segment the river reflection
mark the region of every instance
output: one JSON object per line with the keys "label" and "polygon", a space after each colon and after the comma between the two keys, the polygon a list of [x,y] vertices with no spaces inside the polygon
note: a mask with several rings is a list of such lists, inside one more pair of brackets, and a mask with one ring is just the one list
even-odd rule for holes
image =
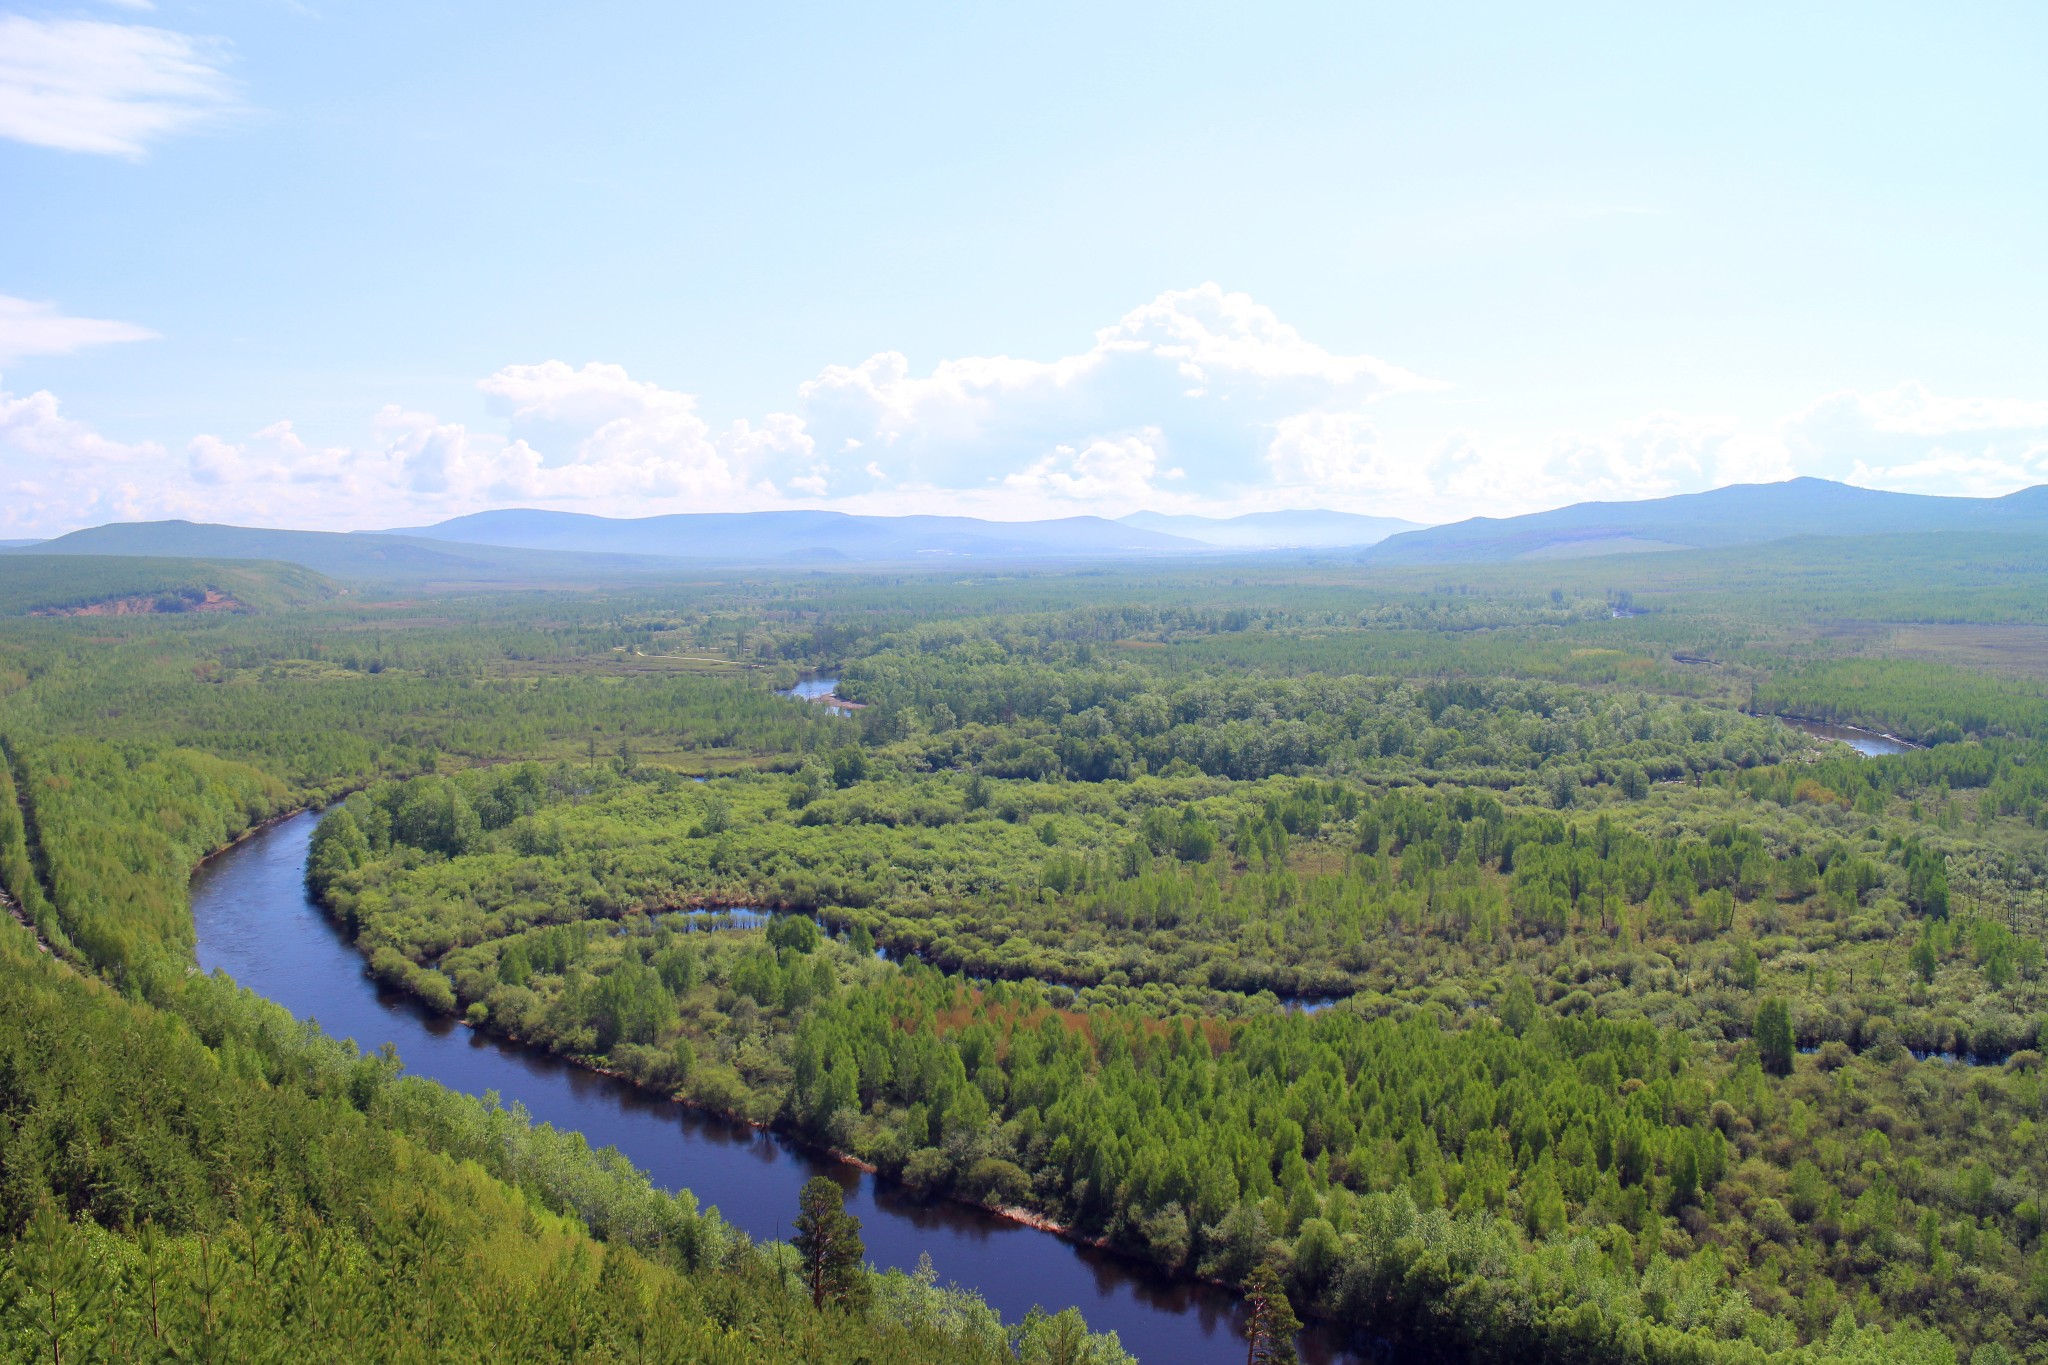
{"label": "river reflection", "polygon": [[[1234,1362],[1244,1358],[1239,1304],[1231,1294],[1167,1277],[1149,1267],[957,1204],[924,1202],[894,1182],[806,1154],[767,1134],[695,1112],[512,1042],[471,1030],[368,978],[360,956],[303,890],[305,858],[317,817],[303,813],[262,832],[203,866],[192,887],[198,961],[368,1050],[393,1042],[409,1070],[470,1094],[496,1093],[505,1104],[521,1103],[536,1120],[583,1132],[594,1146],[614,1146],[666,1189],[688,1188],[757,1240],[787,1236],[802,1183],[826,1173],[848,1190],[848,1209],[861,1219],[869,1256],[879,1265],[910,1269],[928,1251],[942,1279],[977,1290],[1010,1321],[1036,1306],[1079,1306],[1095,1330],[1112,1329],[1145,1362]],[[1336,1332],[1320,1328],[1304,1333],[1300,1350],[1310,1365],[1363,1361]]]}

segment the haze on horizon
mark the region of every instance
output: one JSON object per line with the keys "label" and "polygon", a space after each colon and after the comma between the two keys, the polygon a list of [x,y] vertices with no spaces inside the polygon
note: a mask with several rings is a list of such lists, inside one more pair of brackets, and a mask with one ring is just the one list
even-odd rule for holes
{"label": "haze on horizon", "polygon": [[631,4],[575,12],[520,4],[375,7],[77,0],[0,10],[0,537],[47,536],[106,521],[171,517],[336,530],[415,525],[488,508],[525,505],[619,516],[796,506],[1020,518],[1319,507],[1432,522],[1810,474],[1904,492],[1993,495],[2048,481],[2046,165],[2048,18],[2038,7],[1736,6],[1683,14],[1595,4],[1556,14],[1505,6],[1041,6],[1013,14],[939,6],[767,11]]}

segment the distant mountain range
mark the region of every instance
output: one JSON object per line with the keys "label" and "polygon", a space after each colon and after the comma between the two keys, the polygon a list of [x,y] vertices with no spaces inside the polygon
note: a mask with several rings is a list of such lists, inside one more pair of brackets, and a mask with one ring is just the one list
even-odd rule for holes
{"label": "distant mountain range", "polygon": [[178,521],[107,524],[1,552],[8,555],[79,555],[172,557],[223,560],[274,560],[297,564],[337,578],[435,583],[512,583],[644,573],[664,566],[639,556],[556,554],[522,548],[470,546],[403,536],[248,528]]}
{"label": "distant mountain range", "polygon": [[1850,536],[1947,531],[2048,532],[2048,484],[1996,498],[1941,497],[1877,491],[1815,478],[1798,478],[1780,483],[1733,485],[1706,492],[1631,502],[1590,502],[1512,518],[1478,518],[1391,536],[1364,553],[1370,564],[1421,564],[1575,558],[1618,553],[1756,544],[1797,535]]}
{"label": "distant mountain range", "polygon": [[866,516],[821,510],[671,514],[630,520],[527,508],[478,513],[423,527],[396,530],[387,534],[435,541],[569,551],[623,553],[747,565],[786,563],[910,563],[964,558],[989,559],[1087,558],[1203,551],[1211,547],[1198,542],[1093,516],[1022,522],[998,522],[966,517],[926,516]]}
{"label": "distant mountain range", "polygon": [[1219,552],[1215,546],[1091,516],[1012,524],[959,517],[869,517],[822,511],[689,514],[623,520],[535,509],[479,513],[426,527],[388,532],[341,533],[241,527],[177,521],[114,523],[0,550],[3,555],[93,555],[280,560],[344,579],[440,584],[529,582],[646,576],[712,567],[869,566],[972,562],[1087,560]]}
{"label": "distant mountain range", "polygon": [[0,555],[118,555],[291,562],[340,579],[435,584],[502,584],[656,576],[715,567],[860,567],[1149,560],[1267,551],[1358,547],[1362,563],[1391,565],[1530,560],[1754,544],[1797,536],[1861,536],[1940,531],[2048,534],[2048,484],[1991,500],[1898,494],[1805,478],[1627,503],[1585,503],[1516,518],[1480,518],[1419,530],[1395,519],[1316,511],[1257,513],[1222,519],[1139,512],[1120,521],[1088,516],[1016,523],[941,516],[880,517],[821,511],[680,514],[628,519],[526,509],[485,512],[400,531],[340,533],[249,528],[176,521],[110,524],[27,545],[0,546]]}
{"label": "distant mountain range", "polygon": [[1119,519],[1123,524],[1199,542],[1215,547],[1246,550],[1369,546],[1397,533],[1420,529],[1422,524],[1389,517],[1379,517],[1334,511],[1290,510],[1244,514],[1228,518],[1162,514],[1144,510]]}

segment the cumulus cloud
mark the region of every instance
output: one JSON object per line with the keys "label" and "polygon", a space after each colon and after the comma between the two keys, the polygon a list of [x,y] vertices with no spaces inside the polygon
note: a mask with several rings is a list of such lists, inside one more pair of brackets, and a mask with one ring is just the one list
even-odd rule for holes
{"label": "cumulus cloud", "polygon": [[1386,450],[1378,428],[1361,413],[1308,411],[1285,417],[1273,424],[1273,434],[1264,456],[1276,485],[1314,497],[1314,492],[1427,494],[1430,490],[1427,467]]}
{"label": "cumulus cloud", "polygon": [[595,498],[623,496],[702,502],[733,499],[748,492],[750,475],[773,468],[789,469],[793,479],[803,479],[815,446],[800,420],[787,414],[772,414],[757,426],[743,419],[716,431],[699,415],[695,396],[634,379],[620,366],[591,363],[575,369],[558,360],[540,364],[508,366],[482,382],[480,388],[509,422],[510,444],[494,467],[502,487],[513,496]]}
{"label": "cumulus cloud", "polygon": [[1292,461],[1302,472],[1321,476],[1301,480],[1303,485],[1372,495],[1373,508],[1426,520],[1447,520],[1475,514],[1507,515],[1586,500],[1625,501],[1699,490],[1725,483],[1787,477],[1767,469],[1769,444],[1731,418],[1663,411],[1604,429],[1492,434],[1456,428],[1409,457],[1382,452],[1369,428],[1360,440],[1344,427],[1326,423],[1304,424]]}
{"label": "cumulus cloud", "polygon": [[108,439],[88,425],[65,416],[56,397],[45,390],[18,397],[0,389],[0,530],[11,536],[33,536],[90,522],[130,518],[160,486],[156,475],[166,452],[153,442],[131,444]]}
{"label": "cumulus cloud", "polygon": [[61,150],[139,158],[154,141],[204,124],[233,106],[232,91],[222,71],[223,55],[217,45],[158,27],[77,19],[39,19],[13,13],[0,16],[0,137]]}
{"label": "cumulus cloud", "polygon": [[1866,485],[1932,493],[1995,494],[2048,479],[2048,402],[1943,397],[1911,381],[1878,393],[1837,392],[1826,396],[1780,423],[1776,435],[1782,454],[1781,467]]}
{"label": "cumulus cloud", "polygon": [[1009,488],[1086,501],[1141,501],[1159,492],[1157,480],[1176,480],[1185,477],[1180,468],[1162,469],[1157,449],[1161,435],[1155,427],[1142,433],[1117,439],[1098,439],[1079,449],[1064,445],[1004,480]]}
{"label": "cumulus cloud", "polygon": [[1099,486],[1103,475],[1075,473],[1076,459],[1097,467],[1135,439],[1161,467],[1181,468],[1191,483],[1218,488],[1262,482],[1280,425],[1309,413],[1349,414],[1392,394],[1443,386],[1370,355],[1339,355],[1311,342],[1260,303],[1212,284],[1162,294],[1097,333],[1088,350],[1046,361],[999,356],[946,360],[920,375],[900,352],[881,353],[856,366],[830,366],[799,390],[797,412],[819,451],[834,452],[824,471],[832,492],[859,486],[854,476],[885,452],[889,467],[908,482],[971,488],[1021,479],[1034,486],[1079,490]]}
{"label": "cumulus cloud", "polygon": [[158,334],[146,328],[119,321],[66,316],[58,312],[54,304],[0,295],[0,365],[33,356],[67,355],[89,346],[155,339]]}

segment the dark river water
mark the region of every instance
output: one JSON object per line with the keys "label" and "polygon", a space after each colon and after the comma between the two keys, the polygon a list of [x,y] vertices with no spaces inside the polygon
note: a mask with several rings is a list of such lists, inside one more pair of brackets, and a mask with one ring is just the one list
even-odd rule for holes
{"label": "dark river water", "polygon": [[[1235,1297],[1213,1288],[1176,1281],[1134,1262],[958,1205],[926,1203],[879,1177],[801,1152],[779,1139],[701,1115],[520,1045],[472,1031],[373,981],[340,930],[306,896],[302,874],[316,816],[307,812],[270,828],[205,864],[191,885],[200,966],[224,970],[238,982],[367,1050],[393,1042],[408,1070],[473,1095],[495,1090],[505,1103],[521,1102],[537,1121],[583,1132],[594,1146],[615,1146],[664,1188],[687,1188],[756,1240],[787,1237],[801,1185],[816,1174],[830,1175],[847,1191],[847,1208],[861,1219],[869,1257],[878,1265],[911,1268],[929,1252],[941,1278],[975,1290],[1010,1321],[1033,1307],[1079,1306],[1094,1330],[1116,1330],[1125,1347],[1149,1365],[1241,1361],[1240,1308]],[[1312,1365],[1365,1361],[1332,1332],[1318,1328],[1303,1334],[1301,1354]]]}

